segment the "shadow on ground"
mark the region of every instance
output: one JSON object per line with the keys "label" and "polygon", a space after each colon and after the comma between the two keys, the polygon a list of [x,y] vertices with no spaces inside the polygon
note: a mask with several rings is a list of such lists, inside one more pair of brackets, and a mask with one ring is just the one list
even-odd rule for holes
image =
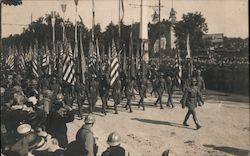
{"label": "shadow on ground", "polygon": [[153,124],[158,124],[171,126],[181,128],[190,129],[195,130],[197,130],[189,127],[184,126],[181,124],[177,123],[173,123],[166,121],[160,121],[147,119],[133,118],[130,120],[136,120],[142,122]]}
{"label": "shadow on ground", "polygon": [[244,149],[239,149],[234,147],[220,146],[211,145],[203,144],[203,146],[209,148],[213,148],[215,150],[221,151],[226,153],[231,154],[238,156],[247,156],[249,155],[249,151]]}

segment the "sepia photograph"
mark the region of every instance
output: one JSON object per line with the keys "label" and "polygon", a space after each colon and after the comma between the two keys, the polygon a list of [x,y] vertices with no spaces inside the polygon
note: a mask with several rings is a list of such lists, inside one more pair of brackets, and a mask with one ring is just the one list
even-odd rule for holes
{"label": "sepia photograph", "polygon": [[250,156],[250,118],[249,85],[249,0],[0,0],[0,69],[1,143],[1,156]]}

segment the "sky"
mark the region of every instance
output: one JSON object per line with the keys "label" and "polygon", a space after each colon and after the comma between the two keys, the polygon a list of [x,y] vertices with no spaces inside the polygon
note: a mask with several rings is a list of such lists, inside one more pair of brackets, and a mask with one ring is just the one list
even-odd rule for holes
{"label": "sky", "polygon": [[[177,13],[177,20],[181,20],[183,14],[190,12],[200,11],[205,18],[209,28],[208,33],[224,33],[225,36],[230,37],[239,37],[244,38],[248,37],[249,30],[248,29],[249,22],[248,17],[248,0],[172,0],[161,0],[162,7],[161,10],[161,19],[168,19],[170,10],[172,6]],[[53,10],[58,12],[62,16],[61,4],[65,3],[67,6],[65,15],[65,19],[69,18],[73,23],[75,20],[75,5],[74,0],[23,0],[23,4],[19,6],[8,6],[4,5],[2,8],[2,36],[6,37],[12,34],[20,33],[23,31],[23,27],[31,22],[31,15],[34,20],[49,13]],[[118,12],[119,0],[95,0],[95,21],[101,25],[102,31],[104,31],[106,26],[112,21],[116,24],[118,23]],[[139,22],[140,18],[140,8],[128,4],[135,4],[139,5],[141,0],[124,0],[124,7],[125,11],[124,16],[124,24],[130,24],[133,22]],[[89,28],[91,28],[92,22],[92,0],[79,0],[78,5],[78,13],[83,19],[84,24]],[[153,8],[147,7],[147,18],[149,22],[153,19],[151,16],[154,12]],[[158,5],[159,0],[143,0],[149,5]],[[78,16],[76,20],[80,20]]]}

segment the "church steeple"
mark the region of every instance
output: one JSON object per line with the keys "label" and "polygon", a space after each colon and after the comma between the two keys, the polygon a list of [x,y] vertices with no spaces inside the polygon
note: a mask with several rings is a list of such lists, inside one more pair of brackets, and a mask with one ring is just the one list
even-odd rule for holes
{"label": "church steeple", "polygon": [[172,24],[176,23],[176,13],[177,13],[173,8],[173,0],[172,1],[172,7],[170,13],[169,20],[170,20]]}

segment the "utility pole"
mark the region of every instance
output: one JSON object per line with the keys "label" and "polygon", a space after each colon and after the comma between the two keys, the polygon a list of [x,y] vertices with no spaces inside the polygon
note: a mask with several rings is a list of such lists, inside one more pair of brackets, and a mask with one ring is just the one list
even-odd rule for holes
{"label": "utility pole", "polygon": [[159,7],[158,5],[159,9],[159,67],[161,63],[161,56],[162,58],[161,53],[161,1],[159,0]]}

